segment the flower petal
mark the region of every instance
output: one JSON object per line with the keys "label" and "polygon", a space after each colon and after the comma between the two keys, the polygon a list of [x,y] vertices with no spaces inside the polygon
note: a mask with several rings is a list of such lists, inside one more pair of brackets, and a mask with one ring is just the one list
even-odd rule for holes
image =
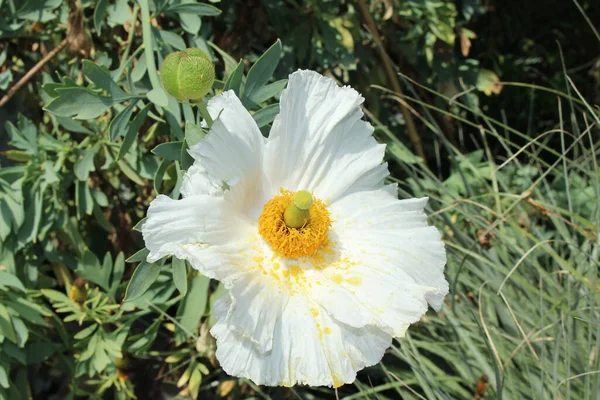
{"label": "flower petal", "polygon": [[150,251],[148,261],[153,262],[167,255],[174,255],[179,258],[185,259],[190,247],[206,248],[210,246],[223,245],[242,239],[250,226],[250,222],[239,215],[233,206],[222,198],[205,195],[193,195],[180,200],[174,200],[164,195],[159,195],[151,203],[147,213],[147,219],[142,226],[142,233],[146,246]]}
{"label": "flower petal", "polygon": [[353,194],[331,205],[330,209],[334,221],[331,234],[336,258],[343,261],[331,263],[321,271],[328,281],[314,286],[313,294],[335,319],[355,327],[375,324],[395,337],[402,337],[410,324],[418,321],[427,310],[427,303],[437,310],[441,307],[444,297],[448,292],[448,284],[442,271],[446,261],[444,246],[439,233],[435,227],[428,226],[423,209],[428,199],[399,200],[384,189]]}
{"label": "flower petal", "polygon": [[170,255],[186,260],[196,269],[208,277],[222,281],[233,299],[225,320],[229,328],[241,336],[250,339],[259,351],[267,351],[271,348],[275,323],[287,301],[288,293],[259,267],[257,263],[264,258],[262,242],[258,238],[256,226],[243,216],[237,213],[235,208],[225,198],[202,195],[194,195],[181,200],[173,200],[161,194],[152,202],[148,211],[148,218],[142,227],[143,236],[150,253],[147,258],[149,262],[153,262],[165,256]]}
{"label": "flower petal", "polygon": [[356,91],[348,87],[340,87],[331,79],[312,71],[298,71],[290,75],[288,87],[282,94],[280,103],[281,113],[275,118],[266,147],[264,168],[274,192],[282,188],[293,191],[306,190],[313,192],[318,197],[327,202],[333,201],[345,194],[360,190],[371,189],[382,186],[382,181],[388,174],[387,167],[381,164],[383,158],[385,146],[378,143],[372,136],[373,128],[369,123],[360,120],[363,114],[359,106],[365,100]]}
{"label": "flower petal", "polygon": [[204,139],[190,148],[189,152],[201,165],[208,174],[211,181],[217,183],[220,187],[224,183],[231,188],[235,194],[230,196],[232,201],[236,202],[247,212],[256,214],[262,208],[262,164],[265,140],[252,117],[237,98],[234,92],[230,90],[212,98],[208,104],[208,110],[214,122],[209,132]]}
{"label": "flower petal", "polygon": [[223,196],[223,189],[218,183],[212,180],[210,175],[202,165],[197,160],[187,171],[184,175],[181,190],[183,197],[187,197],[195,195],[202,195]]}
{"label": "flower petal", "polygon": [[446,254],[440,232],[433,226],[428,225],[427,216],[423,210],[429,198],[415,198],[399,200],[384,189],[353,194],[331,206],[332,217],[336,222],[334,229],[339,236],[339,240],[350,245],[360,246],[361,251],[374,253],[378,250],[385,255],[400,269],[414,279],[417,284],[435,288],[427,296],[427,301],[434,309],[439,310],[448,291],[448,283],[443,273],[446,262]]}
{"label": "flower petal", "polygon": [[256,383],[273,386],[291,386],[297,384],[305,384],[313,386],[331,386],[338,387],[345,383],[353,383],[357,371],[380,361],[385,351],[391,345],[391,337],[375,327],[366,327],[358,329],[339,323],[330,318],[324,310],[301,295],[293,295],[290,299],[277,322],[272,350],[261,354],[253,345],[251,341],[228,329],[226,324],[222,322],[230,300],[225,295],[215,306],[214,315],[219,319],[210,332],[217,340],[217,350],[216,355],[223,369],[230,375],[249,378]]}

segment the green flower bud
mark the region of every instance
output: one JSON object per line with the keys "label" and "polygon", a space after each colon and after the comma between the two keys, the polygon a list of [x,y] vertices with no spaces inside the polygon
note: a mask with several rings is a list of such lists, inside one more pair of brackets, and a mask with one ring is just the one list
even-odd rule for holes
{"label": "green flower bud", "polygon": [[215,77],[215,71],[214,66],[208,55],[198,48],[192,48],[172,53],[165,58],[161,67],[160,72],[163,85],[167,92],[180,101],[185,100],[197,100],[202,98],[209,92],[213,85]]}
{"label": "green flower bud", "polygon": [[72,284],[71,289],[69,293],[69,298],[74,302],[81,304],[87,300],[88,296],[88,291],[86,287],[86,281],[82,278],[77,278]]}

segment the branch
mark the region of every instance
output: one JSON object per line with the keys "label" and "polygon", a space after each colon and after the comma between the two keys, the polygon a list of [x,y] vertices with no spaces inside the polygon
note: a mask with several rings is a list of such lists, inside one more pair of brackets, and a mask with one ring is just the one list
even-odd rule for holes
{"label": "branch", "polygon": [[0,108],[4,106],[16,92],[32,78],[39,70],[55,56],[67,45],[68,41],[67,39],[63,39],[63,41],[51,51],[43,58],[31,69],[14,85],[8,90],[5,96],[0,99]]}

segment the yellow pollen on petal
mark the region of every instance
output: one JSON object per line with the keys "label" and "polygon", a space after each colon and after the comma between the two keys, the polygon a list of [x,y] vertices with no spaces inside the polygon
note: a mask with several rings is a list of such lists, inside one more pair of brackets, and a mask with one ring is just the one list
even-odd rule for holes
{"label": "yellow pollen on petal", "polygon": [[[330,215],[324,203],[318,199],[313,199],[308,210],[308,218],[301,227],[291,227],[286,224],[284,214],[288,208],[294,201],[296,193],[282,189],[280,189],[280,195],[276,195],[266,204],[258,221],[260,234],[277,254],[286,258],[297,258],[315,255],[320,248],[327,245],[327,235],[331,222]],[[291,269],[290,274],[297,275],[299,271]]]}
{"label": "yellow pollen on petal", "polygon": [[299,276],[297,275],[302,272],[301,268],[295,265],[293,265],[289,267],[290,272],[291,276],[295,277]]}
{"label": "yellow pollen on petal", "polygon": [[357,276],[355,276],[346,280],[348,283],[354,286],[358,286],[362,284],[362,278]]}

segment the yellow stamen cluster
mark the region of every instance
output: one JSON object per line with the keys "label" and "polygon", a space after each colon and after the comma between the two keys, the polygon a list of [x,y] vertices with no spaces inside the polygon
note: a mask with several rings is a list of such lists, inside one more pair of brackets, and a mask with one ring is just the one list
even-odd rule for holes
{"label": "yellow stamen cluster", "polygon": [[314,255],[326,241],[328,229],[331,224],[330,215],[324,203],[318,199],[314,199],[308,210],[308,218],[301,227],[291,227],[286,224],[285,214],[290,205],[294,204],[296,193],[280,189],[281,194],[273,197],[265,206],[259,220],[259,233],[271,246],[274,251],[284,258],[296,258]]}

